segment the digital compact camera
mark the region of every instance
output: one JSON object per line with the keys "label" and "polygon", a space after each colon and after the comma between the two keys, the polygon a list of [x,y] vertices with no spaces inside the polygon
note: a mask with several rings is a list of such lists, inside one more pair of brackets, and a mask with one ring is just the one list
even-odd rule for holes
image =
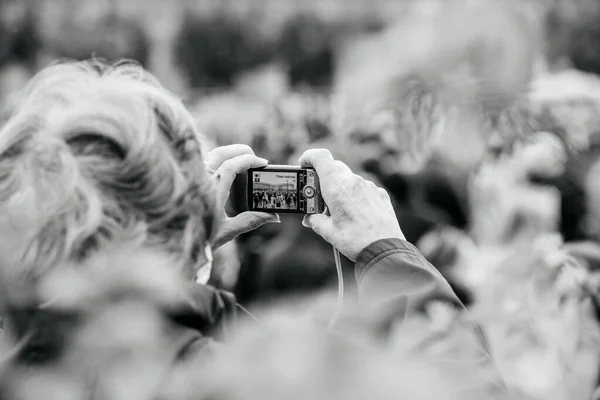
{"label": "digital compact camera", "polygon": [[285,213],[316,214],[324,212],[325,206],[321,194],[318,177],[314,169],[283,165],[272,165],[248,170],[247,183],[247,196],[248,210],[253,211]]}

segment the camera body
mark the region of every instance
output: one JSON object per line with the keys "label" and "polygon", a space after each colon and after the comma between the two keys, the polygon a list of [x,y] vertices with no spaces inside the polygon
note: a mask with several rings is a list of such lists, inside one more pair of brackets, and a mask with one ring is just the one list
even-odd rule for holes
{"label": "camera body", "polygon": [[248,170],[247,181],[247,203],[249,211],[306,214],[318,214],[324,211],[325,205],[321,195],[318,176],[313,168],[303,168],[299,166],[277,165],[270,165],[265,167]]}

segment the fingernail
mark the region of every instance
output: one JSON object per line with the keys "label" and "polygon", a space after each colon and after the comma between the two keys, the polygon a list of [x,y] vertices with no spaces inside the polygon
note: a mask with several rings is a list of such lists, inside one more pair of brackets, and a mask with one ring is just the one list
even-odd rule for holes
{"label": "fingernail", "polygon": [[302,221],[302,225],[307,228],[310,228],[310,226],[308,222],[308,215],[304,217]]}
{"label": "fingernail", "polygon": [[276,213],[273,217],[273,219],[269,222],[274,223],[281,223],[280,216],[277,214]]}
{"label": "fingernail", "polygon": [[266,159],[262,158],[259,157],[259,160],[264,163],[267,164],[270,162]]}

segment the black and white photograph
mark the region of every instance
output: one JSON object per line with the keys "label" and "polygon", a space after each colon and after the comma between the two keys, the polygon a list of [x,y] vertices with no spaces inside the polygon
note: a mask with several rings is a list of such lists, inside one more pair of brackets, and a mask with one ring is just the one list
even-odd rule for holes
{"label": "black and white photograph", "polygon": [[297,173],[275,172],[253,172],[252,200],[255,209],[278,210],[296,210],[298,207],[297,179]]}
{"label": "black and white photograph", "polygon": [[0,0],[0,400],[600,400],[600,0]]}

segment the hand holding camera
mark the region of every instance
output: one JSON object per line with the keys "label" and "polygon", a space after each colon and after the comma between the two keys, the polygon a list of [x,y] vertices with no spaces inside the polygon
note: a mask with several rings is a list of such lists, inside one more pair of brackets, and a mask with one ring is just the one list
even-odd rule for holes
{"label": "hand holding camera", "polygon": [[399,225],[388,193],[383,189],[355,174],[344,163],[335,160],[330,152],[324,149],[307,150],[300,159],[300,163],[304,167],[314,168],[319,178],[322,197],[328,209],[328,213],[307,215],[303,221],[304,225],[311,228],[340,251],[344,255],[354,262],[361,251],[371,244],[382,239],[393,238],[406,239]]}
{"label": "hand holding camera", "polygon": [[267,160],[256,157],[248,146],[234,145],[216,148],[207,157],[207,167],[212,171],[223,203],[228,199],[230,187],[237,174],[248,171],[248,211],[233,218],[227,218],[216,240],[216,247],[266,223],[280,221],[274,212],[307,214],[303,222],[305,226],[310,227],[349,259],[355,261],[359,253],[370,244],[382,239],[393,238],[405,239],[396,217],[388,193],[371,182],[353,173],[347,165],[334,159],[331,153],[326,149],[308,150],[300,159],[301,167],[285,166],[267,166]]}
{"label": "hand holding camera", "polygon": [[[266,166],[268,162],[267,160],[257,157],[249,146],[243,145],[231,145],[216,148],[207,154],[205,161],[206,166],[213,179],[216,186],[220,204],[224,206],[229,198],[230,193],[230,189],[237,175],[243,173],[251,168]],[[261,212],[244,212],[232,218],[230,218],[224,215],[224,221],[219,231],[214,240],[212,248],[215,250],[242,234],[253,230],[267,223],[279,222],[279,216],[276,214]]]}

